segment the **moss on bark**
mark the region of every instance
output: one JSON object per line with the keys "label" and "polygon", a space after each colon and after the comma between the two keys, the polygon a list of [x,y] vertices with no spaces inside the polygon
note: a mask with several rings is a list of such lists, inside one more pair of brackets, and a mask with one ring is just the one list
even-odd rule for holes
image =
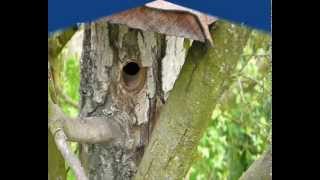
{"label": "moss on bark", "polygon": [[245,45],[252,30],[245,27],[236,25],[223,21],[218,21],[214,29],[211,29],[211,33],[215,46],[211,48],[204,44],[199,42],[193,42],[191,49],[189,49],[188,55],[185,63],[166,104],[163,108],[158,120],[149,145],[144,155],[135,179],[182,179],[185,175],[190,167],[194,159],[197,145],[205,130],[210,119],[212,111],[221,95],[229,86],[233,80],[232,77]]}

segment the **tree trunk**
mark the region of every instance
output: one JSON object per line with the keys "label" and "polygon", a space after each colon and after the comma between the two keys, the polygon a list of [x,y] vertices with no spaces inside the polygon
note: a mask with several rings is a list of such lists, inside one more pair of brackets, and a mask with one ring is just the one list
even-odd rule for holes
{"label": "tree trunk", "polygon": [[218,21],[215,27],[210,30],[213,38],[214,48],[210,47],[204,43],[194,42],[190,48],[190,41],[186,39],[133,29],[117,24],[111,24],[103,20],[88,24],[85,29],[81,62],[80,117],[97,117],[116,122],[121,128],[123,138],[115,140],[106,144],[82,144],[80,151],[81,160],[89,179],[100,180],[115,180],[132,179],[136,174],[136,179],[183,179],[194,159],[198,143],[206,128],[211,116],[212,111],[221,95],[230,85],[233,81],[234,72],[251,31],[245,27],[239,26],[222,21]]}
{"label": "tree trunk", "polygon": [[161,112],[150,141],[150,144],[146,150],[135,179],[163,179],[170,180],[182,179],[186,174],[193,162],[196,155],[196,148],[211,118],[212,112],[224,90],[228,89],[233,80],[232,76],[234,75],[236,68],[251,31],[248,28],[239,26],[222,21],[217,21],[215,28],[211,28],[211,33],[215,47],[209,48],[202,43],[194,42],[189,50],[187,58],[168,100]]}
{"label": "tree trunk", "polygon": [[[99,21],[85,25],[85,29],[81,62],[81,81],[80,94],[81,98],[80,109],[80,117],[101,117],[108,121],[116,121],[121,128],[123,138],[115,140],[107,144],[81,144],[80,157],[89,179],[100,180],[116,180],[131,179],[136,173],[140,162],[150,138],[153,127],[155,117],[158,113],[159,109],[165,101],[177,77],[184,62],[187,51],[187,41],[182,38],[167,36],[156,33],[143,31],[129,28],[123,25],[111,24],[105,21]],[[166,67],[162,66],[165,62]]]}

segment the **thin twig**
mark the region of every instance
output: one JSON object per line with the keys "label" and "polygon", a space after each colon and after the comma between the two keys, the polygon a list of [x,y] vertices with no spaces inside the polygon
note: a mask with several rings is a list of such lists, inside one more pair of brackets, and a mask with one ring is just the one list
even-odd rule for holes
{"label": "thin twig", "polygon": [[243,74],[240,74],[241,77],[252,81],[256,84],[260,86],[262,88],[264,88],[264,85],[263,85],[258,81],[255,79],[250,77]]}
{"label": "thin twig", "polygon": [[63,92],[60,87],[57,87],[56,85],[56,89],[57,95],[63,99],[63,101],[75,108],[78,109],[79,109],[79,105],[75,102],[67,95],[64,93]]}
{"label": "thin twig", "polygon": [[59,150],[66,161],[68,163],[69,167],[71,167],[74,172],[76,177],[77,177],[77,180],[88,180],[88,179],[85,173],[83,166],[82,166],[80,161],[76,155],[72,152],[68,146],[67,142],[67,138],[63,130],[59,130],[61,131],[56,132],[55,137],[55,141]]}

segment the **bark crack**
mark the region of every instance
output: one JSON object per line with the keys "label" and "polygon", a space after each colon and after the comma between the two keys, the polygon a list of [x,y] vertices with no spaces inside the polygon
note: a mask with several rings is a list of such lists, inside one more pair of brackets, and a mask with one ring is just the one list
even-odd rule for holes
{"label": "bark crack", "polygon": [[[190,52],[194,52],[189,54],[188,54],[186,58],[186,61],[190,59],[193,66],[188,83],[187,82],[186,90],[184,91],[189,92],[189,89],[193,80],[193,77],[195,72],[198,68],[200,63],[199,59],[202,59],[207,52],[209,48],[206,44],[201,43],[197,42],[194,42],[191,48],[189,48]],[[196,52],[192,51],[193,48],[198,49],[198,52]],[[195,58],[196,57],[198,58]]]}
{"label": "bark crack", "polygon": [[[188,131],[188,129],[187,127],[184,131],[184,132],[181,136],[177,144],[174,148],[174,149],[177,149],[180,145],[181,147],[182,142],[183,142]],[[169,165],[174,158],[174,156],[175,158],[178,152],[179,151],[175,150],[173,154],[170,156],[169,157],[169,158],[164,168],[166,169],[170,166]]]}
{"label": "bark crack", "polygon": [[152,159],[150,163],[144,176],[144,178],[145,180],[148,175],[153,163],[154,159]]}
{"label": "bark crack", "polygon": [[198,63],[194,63],[193,61],[193,68],[191,73],[190,76],[189,80],[186,87],[186,92],[189,92],[189,89],[191,84],[193,80],[193,75],[195,71],[198,67]]}

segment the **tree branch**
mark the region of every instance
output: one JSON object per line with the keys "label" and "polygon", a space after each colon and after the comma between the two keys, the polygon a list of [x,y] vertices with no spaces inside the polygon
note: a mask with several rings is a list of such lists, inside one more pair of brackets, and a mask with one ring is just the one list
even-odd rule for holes
{"label": "tree branch", "polygon": [[[251,59],[257,57],[256,52],[254,52],[254,53],[245,57],[248,61],[246,64],[242,66],[240,70],[236,73],[235,77],[240,77],[245,79],[247,80],[242,80],[246,85],[243,89],[244,92],[248,92],[252,90],[256,85],[258,85],[263,88],[263,85],[258,81],[249,77],[245,76],[243,73],[243,71],[247,66]],[[267,34],[257,33],[253,32],[253,36],[252,34],[250,38],[252,44],[250,44],[250,46],[259,47],[266,47],[268,43],[272,42],[271,41],[271,37]],[[230,88],[224,92],[219,101],[221,102],[219,102],[221,106],[220,108],[225,109],[229,107],[236,97],[234,93],[230,92],[232,88]],[[258,73],[265,77],[268,72],[270,71],[271,67],[269,60],[271,59],[267,59],[265,60],[260,60],[255,63],[255,65],[258,69]],[[231,85],[235,87],[235,84]],[[267,56],[265,57],[271,57],[269,56],[265,55]]]}
{"label": "tree branch", "polygon": [[88,180],[88,179],[85,173],[83,166],[82,166],[80,161],[76,155],[72,152],[68,146],[67,142],[67,138],[63,131],[62,130],[58,130],[54,135],[55,141],[58,148],[62,154],[65,160],[69,165],[75,173],[77,180]]}
{"label": "tree branch", "polygon": [[240,178],[239,180],[271,180],[272,178],[272,146],[271,146],[268,151],[263,154],[260,158],[256,160]]}
{"label": "tree branch", "polygon": [[78,180],[88,180],[83,167],[80,162],[78,158],[70,149],[67,144],[67,140],[71,141],[75,141],[83,143],[103,143],[108,142],[116,138],[119,138],[121,133],[119,128],[116,124],[111,121],[106,121],[106,119],[100,118],[72,119],[63,114],[62,110],[60,109],[58,105],[52,102],[50,94],[48,94],[48,120],[49,128],[53,135],[56,144],[63,157],[65,160],[73,170]]}
{"label": "tree branch", "polygon": [[63,101],[64,101],[71,106],[77,109],[79,109],[79,105],[75,102],[67,95],[64,93],[63,92],[60,87],[56,86],[55,87],[55,88],[57,95],[63,99]]}
{"label": "tree branch", "polygon": [[49,66],[48,67],[49,75],[51,79],[50,83],[54,84],[49,88],[54,88],[54,94],[52,94],[54,98],[54,102],[56,102],[56,98],[57,93],[68,102],[72,105],[74,106],[75,104],[71,102],[69,98],[63,94],[59,87],[60,75],[61,69],[61,65],[62,61],[58,58],[57,58],[65,46],[72,37],[77,32],[78,28],[77,26],[73,26],[73,27],[66,29],[62,31],[56,32],[49,37],[48,40],[48,62]]}
{"label": "tree branch", "polygon": [[69,141],[74,141],[82,143],[104,143],[108,142],[117,138],[121,138],[121,134],[120,127],[113,121],[103,118],[96,117],[78,118],[70,118],[65,115],[59,107],[58,105],[53,103],[49,96],[48,105],[48,110],[49,114],[48,118],[49,122],[49,126],[53,134],[60,129],[62,129],[66,135]]}
{"label": "tree branch", "polygon": [[49,62],[51,59],[55,59],[60,53],[64,47],[67,43],[72,37],[76,32],[78,29],[77,25],[59,32],[56,32],[49,37],[51,38],[48,38],[48,50]]}
{"label": "tree branch", "polygon": [[213,110],[223,92],[227,89],[233,81],[232,75],[234,74],[241,55],[251,33],[251,30],[245,27],[235,25],[221,20],[216,22],[216,27],[210,31],[215,45],[215,48],[210,48],[199,42],[194,42],[189,50],[186,61],[166,103],[161,112],[150,141],[140,165],[135,180],[146,179],[182,179],[189,169],[196,155],[196,148],[200,140],[208,125]]}
{"label": "tree branch", "polygon": [[[52,98],[57,102],[57,95],[58,91],[57,81],[59,80],[58,71],[58,67],[57,57],[60,53],[64,47],[78,29],[76,26],[61,32],[57,32],[48,38],[48,71],[49,75],[48,77],[49,81],[48,98],[48,122],[49,128],[53,137],[57,150],[59,150],[64,159],[74,171],[78,180],[89,180],[86,176],[79,160],[75,154],[73,154],[67,144],[67,138],[63,130],[63,124],[64,120],[60,119],[65,116],[63,116],[62,112],[57,105],[52,102]],[[61,175],[65,176],[66,174],[65,172],[61,172],[61,174],[53,174],[54,179],[61,177]],[[49,169],[48,176],[53,173],[53,170]],[[49,153],[50,157],[52,154]],[[56,151],[54,149],[53,153]]]}

